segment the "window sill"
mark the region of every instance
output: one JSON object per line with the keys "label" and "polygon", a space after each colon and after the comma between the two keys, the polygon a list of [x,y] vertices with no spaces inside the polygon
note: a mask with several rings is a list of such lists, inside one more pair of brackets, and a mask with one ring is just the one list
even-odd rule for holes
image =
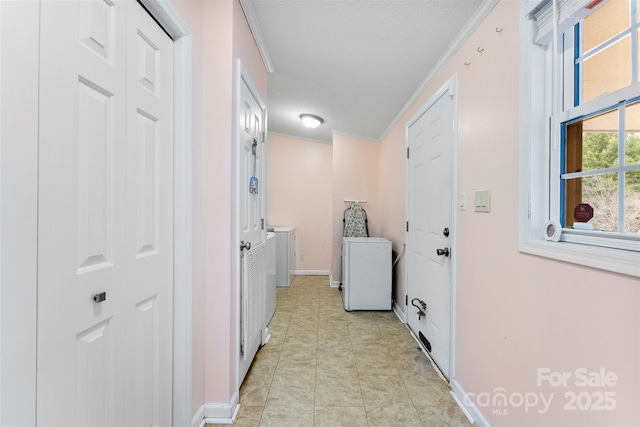
{"label": "window sill", "polygon": [[520,244],[520,249],[521,252],[553,259],[604,270],[623,274],[635,277],[640,277],[640,252],[618,249],[607,248],[566,242],[555,242],[532,238]]}

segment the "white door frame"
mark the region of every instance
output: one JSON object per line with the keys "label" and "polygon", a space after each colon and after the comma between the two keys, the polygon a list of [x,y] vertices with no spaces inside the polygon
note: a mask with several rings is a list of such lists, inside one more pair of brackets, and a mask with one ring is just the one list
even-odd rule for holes
{"label": "white door frame", "polygon": [[[10,81],[19,90],[3,91],[0,113],[4,128],[0,138],[0,185],[2,189],[0,201],[0,232],[2,236],[2,248],[20,248],[10,253],[0,252],[1,285],[0,290],[0,342],[6,344],[19,344],[0,347],[0,375],[3,379],[0,390],[0,424],[36,425],[36,361],[37,277],[37,209],[38,187],[37,179],[38,137],[33,125],[38,122],[38,60],[13,60],[18,53],[29,52],[31,58],[39,58],[39,3],[0,2],[0,20],[19,23],[15,26],[0,26],[0,38],[3,44],[0,60],[0,84]],[[192,136],[192,40],[191,31],[169,0],[139,0],[174,40],[174,314],[173,395],[173,425],[186,425],[191,422],[192,366],[192,255],[192,156],[191,152]],[[17,182],[21,191],[9,191]],[[20,308],[15,310],[5,310],[3,306]],[[15,120],[15,114],[21,114],[19,120]]]}
{"label": "white door frame", "polygon": [[[233,246],[237,252],[233,252],[231,257],[233,276],[232,288],[236,290],[233,296],[235,300],[236,312],[234,323],[236,340],[235,359],[235,376],[236,384],[233,405],[237,403],[239,398],[240,380],[240,366],[238,362],[240,357],[241,327],[240,323],[241,303],[240,296],[241,278],[240,247],[239,218],[240,210],[239,183],[244,182],[241,176],[240,157],[237,150],[241,143],[239,128],[239,110],[241,103],[241,84],[245,83],[257,102],[262,111],[263,119],[263,130],[266,139],[267,127],[267,120],[266,105],[251,75],[240,59],[234,61],[233,82],[232,139],[234,143],[235,168],[236,174],[232,187],[233,207],[231,228],[235,230]],[[266,181],[263,175],[263,180],[259,185],[262,191],[266,191]],[[263,198],[265,206],[262,214],[266,216],[266,194]],[[265,242],[266,240],[266,221],[265,223]],[[263,166],[263,172],[266,177],[266,171]],[[261,159],[264,165],[265,159]],[[236,410],[231,407],[232,412]]]}
{"label": "white door frame", "polygon": [[[451,200],[452,226],[451,246],[453,249],[450,256],[451,268],[450,322],[449,381],[455,379],[455,347],[456,325],[456,312],[457,246],[457,145],[458,138],[457,83],[457,74],[454,74],[407,122],[405,126],[405,138],[407,151],[410,145],[409,134],[409,128],[444,95],[453,96],[453,138],[451,150],[452,174]],[[409,200],[410,196],[408,158],[405,176],[406,200],[405,205],[406,221],[409,221]],[[411,288],[409,280],[409,270],[405,261],[405,272],[404,276],[406,295],[410,295]],[[409,231],[405,235],[406,248],[405,253],[410,254],[410,248]],[[405,305],[404,322],[408,324],[410,305]],[[430,360],[431,358],[428,353],[424,352]]]}
{"label": "white door frame", "polygon": [[192,175],[192,60],[193,56],[191,30],[175,9],[170,0],[139,0],[149,12],[174,40],[174,258],[174,270],[173,377],[173,425],[186,425],[191,422],[192,414],[192,336],[193,332],[192,319],[192,229]]}

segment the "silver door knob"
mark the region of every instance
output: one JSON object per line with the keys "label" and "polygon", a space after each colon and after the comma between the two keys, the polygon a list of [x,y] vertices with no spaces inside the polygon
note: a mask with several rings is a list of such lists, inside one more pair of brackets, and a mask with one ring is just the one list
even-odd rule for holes
{"label": "silver door knob", "polygon": [[251,248],[251,242],[247,242],[241,241],[240,244],[240,250],[242,251],[246,249],[246,250],[250,250]]}

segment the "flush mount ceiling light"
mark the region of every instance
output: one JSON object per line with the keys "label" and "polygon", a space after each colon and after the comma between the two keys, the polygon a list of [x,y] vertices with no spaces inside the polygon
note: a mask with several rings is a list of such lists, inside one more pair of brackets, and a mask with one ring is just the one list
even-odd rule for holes
{"label": "flush mount ceiling light", "polygon": [[317,127],[325,121],[321,117],[309,114],[302,114],[299,116],[305,126],[312,129]]}

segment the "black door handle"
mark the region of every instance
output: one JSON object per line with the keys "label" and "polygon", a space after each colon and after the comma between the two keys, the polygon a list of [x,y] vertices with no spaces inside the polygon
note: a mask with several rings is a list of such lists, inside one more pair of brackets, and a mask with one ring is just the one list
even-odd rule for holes
{"label": "black door handle", "polygon": [[449,257],[450,253],[449,248],[444,248],[442,249],[437,249],[437,255],[441,256],[444,255],[445,257]]}
{"label": "black door handle", "polygon": [[240,244],[240,250],[242,251],[246,249],[246,250],[250,250],[251,248],[251,242],[247,242],[241,241]]}

